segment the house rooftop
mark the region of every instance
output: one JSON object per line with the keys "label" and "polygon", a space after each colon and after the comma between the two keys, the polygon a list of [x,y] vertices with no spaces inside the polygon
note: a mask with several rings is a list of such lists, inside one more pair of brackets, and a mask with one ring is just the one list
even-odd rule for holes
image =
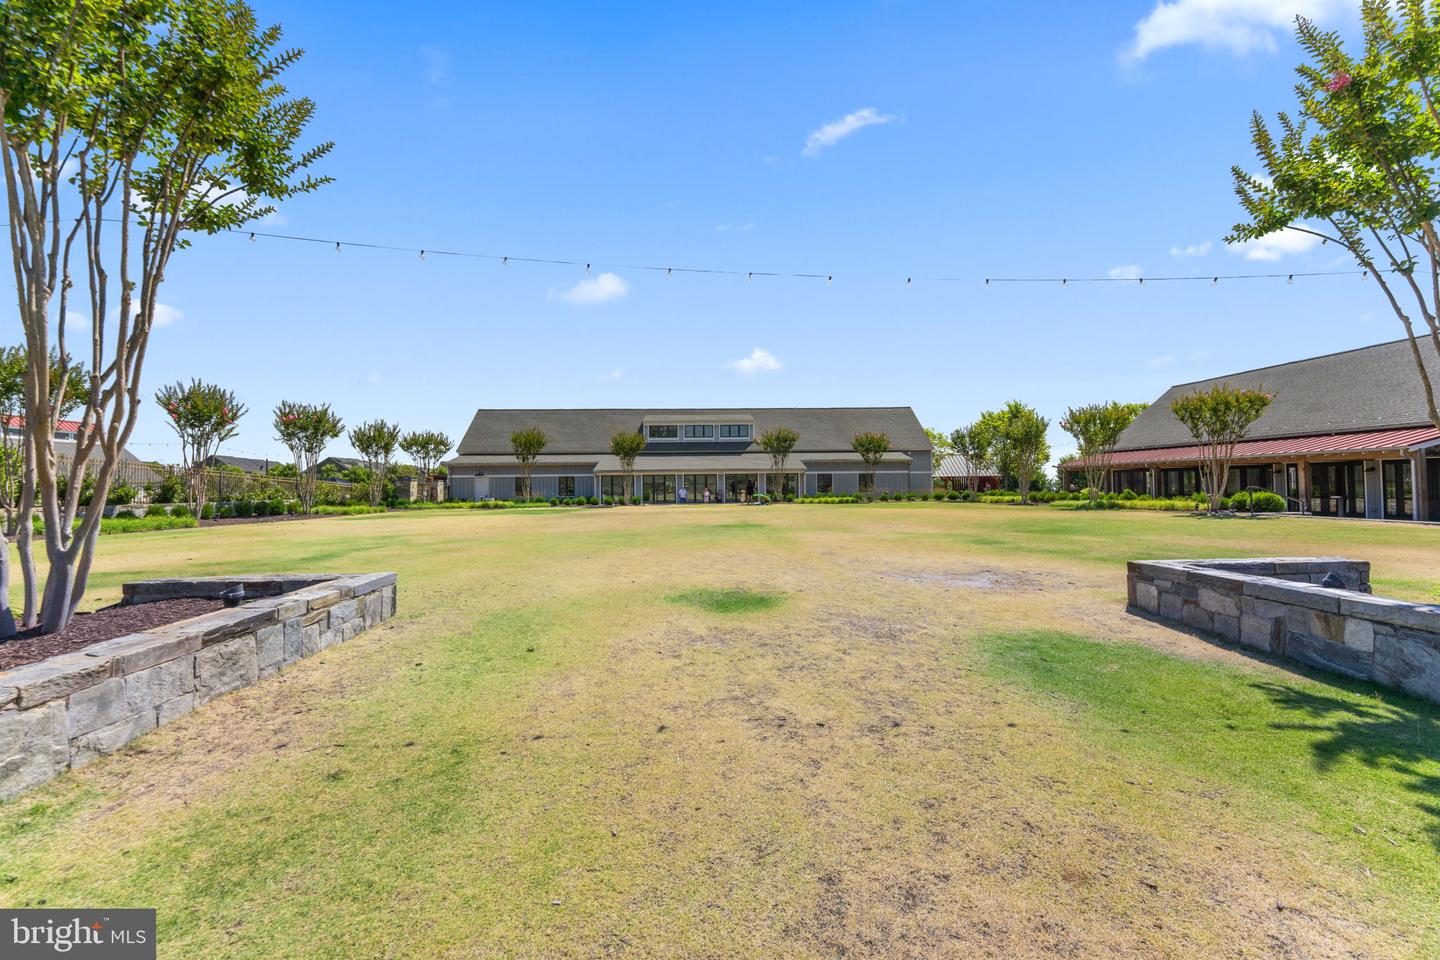
{"label": "house rooftop", "polygon": [[[1249,440],[1272,439],[1429,426],[1430,420],[1409,340],[1403,339],[1280,364],[1270,365],[1172,386],[1134,421],[1121,437],[1118,450],[1140,450],[1193,444],[1193,438],[1171,411],[1171,403],[1181,396],[1219,384],[1265,390],[1275,395],[1270,405],[1249,431]],[[1427,339],[1418,344],[1431,378],[1440,386],[1440,357]],[[1232,347],[1237,353],[1244,349],[1242,344]]]}

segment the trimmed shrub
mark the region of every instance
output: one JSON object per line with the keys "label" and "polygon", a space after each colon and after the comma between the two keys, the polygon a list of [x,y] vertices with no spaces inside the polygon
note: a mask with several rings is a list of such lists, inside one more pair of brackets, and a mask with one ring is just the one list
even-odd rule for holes
{"label": "trimmed shrub", "polygon": [[254,515],[254,506],[252,502],[248,501],[239,501],[232,506],[234,516],[241,518],[248,518]]}
{"label": "trimmed shrub", "polygon": [[139,494],[136,488],[127,484],[119,484],[112,487],[107,497],[107,504],[112,506],[119,505],[127,505],[133,502]]}
{"label": "trimmed shrub", "polygon": [[184,504],[175,504],[170,511],[169,516],[179,518],[185,518],[189,517],[193,518],[193,514],[190,508]]}
{"label": "trimmed shrub", "polygon": [[170,516],[170,512],[165,507],[158,504],[151,504],[145,512],[145,517],[161,517]]}
{"label": "trimmed shrub", "polygon": [[[1278,513],[1286,510],[1286,501],[1282,496],[1270,491],[1256,491],[1253,496],[1254,504],[1254,512]],[[1251,512],[1251,493],[1247,491],[1242,491],[1235,494],[1230,500],[1230,508],[1237,512]]]}
{"label": "trimmed shrub", "polygon": [[599,503],[598,497],[592,496],[586,498],[587,505],[598,505]]}
{"label": "trimmed shrub", "polygon": [[216,506],[212,503],[206,503],[203,508],[202,511],[201,519],[208,520],[214,519],[216,514]]}

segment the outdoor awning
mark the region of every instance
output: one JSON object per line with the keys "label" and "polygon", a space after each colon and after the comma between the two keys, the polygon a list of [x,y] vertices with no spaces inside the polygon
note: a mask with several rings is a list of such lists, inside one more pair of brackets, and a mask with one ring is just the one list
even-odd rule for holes
{"label": "outdoor awning", "polygon": [[[1413,451],[1440,443],[1440,431],[1433,427],[1418,427],[1366,432],[1319,435],[1282,439],[1244,441],[1236,445],[1234,455],[1236,459],[1273,459],[1279,457],[1327,457],[1396,451]],[[1110,459],[1111,467],[1174,462],[1191,462],[1200,459],[1200,447],[1192,445],[1141,450],[1117,451]],[[1085,463],[1077,460],[1066,464],[1066,469],[1084,469]]]}

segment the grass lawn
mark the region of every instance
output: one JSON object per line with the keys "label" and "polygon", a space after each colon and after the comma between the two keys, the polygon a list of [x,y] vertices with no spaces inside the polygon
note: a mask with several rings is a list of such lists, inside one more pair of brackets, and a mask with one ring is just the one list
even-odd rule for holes
{"label": "grass lawn", "polygon": [[0,808],[0,906],[156,906],[161,956],[170,958],[755,957],[1427,957],[1440,948],[1440,710],[1374,688],[1307,676],[1123,614],[1125,559],[1261,555],[1343,555],[1372,560],[1377,593],[1440,599],[1440,529],[1300,519],[1216,520],[1137,512],[1087,513],[951,504],[420,512],[138,534],[104,540],[91,602],[114,601],[123,580],[186,573],[395,569],[401,575],[398,618],[255,687],[228,696],[106,758]]}

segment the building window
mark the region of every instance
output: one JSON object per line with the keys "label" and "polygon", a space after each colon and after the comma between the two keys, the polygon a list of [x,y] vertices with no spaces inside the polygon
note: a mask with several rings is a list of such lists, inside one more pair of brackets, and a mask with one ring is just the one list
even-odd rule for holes
{"label": "building window", "polygon": [[717,502],[721,500],[717,474],[688,474],[683,476],[682,484],[686,491],[688,501],[694,503]]}
{"label": "building window", "polygon": [[[1149,471],[1144,469],[1129,469],[1112,471],[1112,492],[1123,493],[1126,489],[1138,494],[1149,493]],[[1083,472],[1081,476],[1083,485]]]}
{"label": "building window", "polygon": [[749,424],[721,424],[719,427],[719,437],[722,439],[748,439],[751,435],[751,428]]}
{"label": "building window", "polygon": [[572,476],[562,476],[557,478],[557,496],[569,498],[575,496],[576,477]]}
{"label": "building window", "polygon": [[798,494],[798,474],[786,473],[781,475],[770,474],[767,480],[767,492],[773,497],[781,497]]}
{"label": "building window", "polygon": [[642,498],[645,503],[674,503],[676,499],[676,478],[674,474],[647,474],[642,476]]}
{"label": "building window", "polygon": [[622,476],[607,475],[600,478],[601,496],[618,500],[625,499],[627,495],[626,488],[626,478]]}
{"label": "building window", "polygon": [[677,439],[679,435],[679,429],[677,425],[653,424],[648,426],[648,437],[651,439]]}
{"label": "building window", "polygon": [[829,473],[816,473],[816,488],[817,494],[826,495],[832,493],[833,487],[833,476]]}
{"label": "building window", "polygon": [[684,435],[685,439],[713,439],[715,427],[711,424],[688,424],[684,426]]}
{"label": "building window", "polygon": [[758,474],[727,474],[725,494],[727,500],[734,502],[747,502],[756,495],[758,487]]}
{"label": "building window", "polygon": [[1228,474],[1225,495],[1230,496],[1253,487],[1268,491],[1272,490],[1274,483],[1272,466],[1267,464],[1256,466],[1239,466],[1231,467]]}
{"label": "building window", "polygon": [[874,475],[869,473],[861,473],[858,477],[858,489],[860,493],[869,493],[873,492],[874,486]]}
{"label": "building window", "polygon": [[1160,482],[1161,486],[1160,495],[1165,498],[1183,498],[1191,496],[1201,490],[1200,476],[1198,468],[1168,468],[1162,470],[1160,474]]}
{"label": "building window", "polygon": [[1386,519],[1413,519],[1413,497],[1411,471],[1411,463],[1407,460],[1395,460],[1382,463],[1383,488],[1385,501],[1384,508]]}
{"label": "building window", "polygon": [[1359,461],[1310,464],[1310,509],[1314,515],[1365,517],[1364,464]]}
{"label": "building window", "polygon": [[516,476],[514,479],[514,486],[513,497],[520,497],[524,496],[524,478],[520,476]]}

